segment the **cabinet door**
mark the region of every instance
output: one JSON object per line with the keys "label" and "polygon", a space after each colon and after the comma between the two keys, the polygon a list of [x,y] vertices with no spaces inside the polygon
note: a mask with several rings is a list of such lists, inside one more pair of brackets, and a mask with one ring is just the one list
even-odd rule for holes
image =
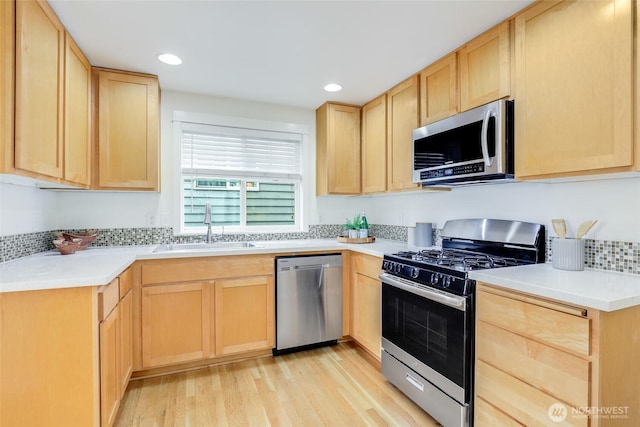
{"label": "cabinet door", "polygon": [[96,170],[94,174],[95,186],[99,188],[150,190],[159,190],[159,87],[157,77],[147,76],[113,71],[97,70],[98,94],[97,144],[94,165]]}
{"label": "cabinet door", "polygon": [[360,107],[327,103],[320,107],[316,112],[317,139],[316,180],[316,190],[318,195],[335,194],[359,194],[361,190],[360,165]]}
{"label": "cabinet door", "polygon": [[14,159],[14,92],[15,50],[14,46],[15,40],[15,1],[2,1],[0,4],[0,98],[2,101],[0,103],[0,173],[9,173],[13,171]]}
{"label": "cabinet door", "polygon": [[15,168],[23,171],[55,178],[63,178],[63,114],[64,28],[53,11],[45,1],[18,1],[16,5],[16,72],[15,111]]}
{"label": "cabinet door", "polygon": [[353,338],[375,356],[379,361],[381,357],[381,286],[380,280],[376,280],[359,273],[353,273],[352,301],[353,307],[352,319],[353,331]]}
{"label": "cabinet door", "polygon": [[417,75],[392,88],[387,94],[387,159],[388,163],[387,178],[387,186],[389,190],[416,189],[417,185],[412,182],[413,148],[412,133],[414,129],[418,127],[419,120],[418,107],[418,91],[419,81]]}
{"label": "cabinet door", "polygon": [[64,128],[64,179],[87,187],[89,183],[90,151],[90,142],[91,138],[90,123],[91,99],[91,67],[87,59],[68,33],[65,33],[65,75]]}
{"label": "cabinet door", "polygon": [[511,62],[509,21],[502,23],[466,44],[459,50],[460,96],[460,111],[464,111],[510,95]]}
{"label": "cabinet door", "polygon": [[424,125],[455,115],[458,111],[458,94],[457,53],[454,52],[421,71],[419,75],[420,80],[421,124]]}
{"label": "cabinet door", "polygon": [[386,95],[383,95],[363,106],[362,111],[362,137],[361,141],[362,147],[362,192],[367,193],[386,192],[387,177],[386,140]]}
{"label": "cabinet door", "polygon": [[274,328],[275,324],[274,303],[274,282],[272,276],[259,276],[243,278],[218,280],[215,283],[215,354],[220,355],[260,349],[271,349],[274,344]]}
{"label": "cabinet door", "polygon": [[146,287],[142,288],[142,361],[145,368],[202,359],[209,355],[210,334],[209,329],[209,283],[196,283],[164,285]]}
{"label": "cabinet door", "polygon": [[119,345],[120,335],[119,306],[116,306],[100,325],[100,378],[101,400],[101,426],[111,426],[117,414],[120,402],[120,350]]}
{"label": "cabinet door", "polygon": [[633,163],[633,17],[630,0],[612,1],[583,1],[541,2],[515,18],[515,85],[516,93],[515,124],[516,158],[516,178],[536,177],[541,175],[566,176],[604,171],[610,168],[630,167]]}
{"label": "cabinet door", "polygon": [[132,339],[133,305],[133,291],[130,290],[120,302],[119,305],[120,327],[120,336],[119,340],[120,350],[120,397],[124,394],[133,370],[133,353],[132,349],[133,343]]}

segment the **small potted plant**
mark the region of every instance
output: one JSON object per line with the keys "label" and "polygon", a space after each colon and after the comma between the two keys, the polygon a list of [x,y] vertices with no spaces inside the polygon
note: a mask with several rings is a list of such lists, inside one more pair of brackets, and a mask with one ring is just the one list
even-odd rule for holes
{"label": "small potted plant", "polygon": [[359,231],[361,227],[361,220],[359,215],[355,215],[352,220],[351,220],[347,218],[345,223],[345,227],[348,231],[348,237],[351,238],[358,238],[359,236]]}

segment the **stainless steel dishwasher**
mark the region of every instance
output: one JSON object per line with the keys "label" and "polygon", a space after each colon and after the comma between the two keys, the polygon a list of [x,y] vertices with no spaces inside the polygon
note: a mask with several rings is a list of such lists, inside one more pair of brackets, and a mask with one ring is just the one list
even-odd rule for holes
{"label": "stainless steel dishwasher", "polygon": [[342,335],[342,255],[338,254],[325,255],[276,257],[276,347],[273,351],[274,355],[326,345],[335,344]]}

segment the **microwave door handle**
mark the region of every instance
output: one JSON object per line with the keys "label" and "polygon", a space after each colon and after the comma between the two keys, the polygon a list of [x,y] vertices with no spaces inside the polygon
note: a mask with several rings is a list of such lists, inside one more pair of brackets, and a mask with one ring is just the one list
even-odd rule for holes
{"label": "microwave door handle", "polygon": [[483,158],[484,162],[487,167],[490,167],[492,163],[492,159],[489,157],[488,148],[488,140],[487,136],[488,126],[489,120],[491,116],[491,111],[488,109],[482,123],[481,136],[481,146]]}

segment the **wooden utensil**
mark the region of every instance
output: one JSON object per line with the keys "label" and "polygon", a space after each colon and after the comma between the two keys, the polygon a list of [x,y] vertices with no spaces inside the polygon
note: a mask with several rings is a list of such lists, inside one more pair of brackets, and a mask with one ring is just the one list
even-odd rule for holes
{"label": "wooden utensil", "polygon": [[597,222],[597,220],[588,220],[582,223],[581,223],[577,230],[576,239],[581,239],[587,232],[591,230],[591,229]]}
{"label": "wooden utensil", "polygon": [[564,239],[566,236],[566,223],[564,219],[552,219],[552,225],[554,230],[558,236],[559,238]]}

